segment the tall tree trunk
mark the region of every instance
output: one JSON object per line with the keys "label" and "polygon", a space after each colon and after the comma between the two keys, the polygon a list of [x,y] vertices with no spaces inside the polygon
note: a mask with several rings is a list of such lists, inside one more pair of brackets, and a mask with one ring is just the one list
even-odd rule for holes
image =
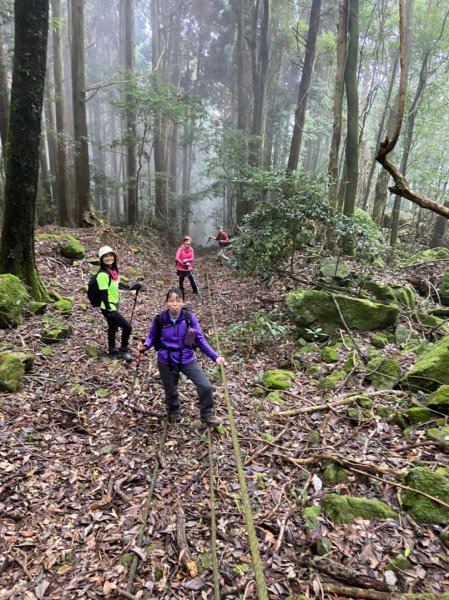
{"label": "tall tree trunk", "polygon": [[321,0],[313,0],[309,20],[309,26],[305,50],[305,55],[301,79],[299,87],[298,100],[295,112],[295,119],[290,148],[290,152],[287,169],[290,171],[296,171],[298,164],[306,112],[307,98],[312,76],[315,57],[316,42],[319,28],[321,7]]}
{"label": "tall tree trunk", "polygon": [[[359,103],[357,81],[358,48],[359,44],[359,0],[348,0],[348,47],[345,74],[345,83],[347,102],[347,131],[345,160],[347,176],[343,212],[345,216],[353,217],[355,206],[358,182],[359,148],[358,118],[359,114]],[[354,236],[346,236],[343,241],[343,250],[347,255],[352,256],[354,252]]]}
{"label": "tall tree trunk", "polygon": [[[166,223],[168,206],[167,199],[167,171],[166,148],[167,139],[166,136],[166,126],[165,119],[160,111],[155,117],[154,126],[154,156],[155,178],[155,213],[156,217]],[[152,65],[155,76],[156,85],[161,80],[160,73],[162,67],[160,60],[161,56],[159,25],[160,14],[159,5],[159,0],[151,0],[152,53]]]}
{"label": "tall tree trunk", "polygon": [[6,144],[8,127],[8,119],[10,107],[9,104],[9,91],[7,69],[4,51],[4,48],[1,28],[0,31],[0,137],[3,150]]}
{"label": "tall tree trunk", "polygon": [[[68,226],[72,225],[70,213],[68,172],[67,160],[66,143],[65,139],[66,133],[64,98],[64,82],[62,38],[59,27],[53,27],[53,59],[55,94],[55,107],[56,129],[57,139],[56,144],[57,148],[56,153],[57,170],[56,175],[58,214],[59,225],[63,226]],[[51,0],[52,16],[56,21],[61,19],[61,0]]]}
{"label": "tall tree trunk", "polygon": [[[126,106],[125,110],[126,134],[126,169],[127,187],[126,204],[127,222],[131,227],[135,226],[138,220],[137,181],[136,133],[136,116],[135,97],[133,91],[135,87],[133,83],[128,83],[124,86],[126,91],[125,98]],[[135,0],[120,0],[124,4],[123,8],[125,43],[125,61],[126,79],[131,80],[133,76],[135,65],[134,55],[135,53],[135,29],[134,25],[135,17]]]}
{"label": "tall tree trunk", "polygon": [[[262,159],[262,138],[265,107],[268,65],[269,63],[269,54],[270,0],[260,0],[256,0],[253,16],[252,57],[253,108],[253,115],[251,132],[252,136],[250,144],[250,163],[256,166],[260,166]],[[260,21],[260,34],[257,36],[259,19],[259,7],[260,1],[262,1],[263,6]],[[253,201],[248,207],[249,211],[253,209]]]}
{"label": "tall tree trunk", "polygon": [[[426,83],[427,77],[428,63],[430,56],[430,48],[425,53],[421,67],[418,85],[415,94],[412,105],[407,118],[407,123],[405,131],[405,136],[400,167],[401,172],[405,177],[408,164],[408,159],[412,141],[416,115]],[[406,12],[405,35],[405,63],[404,67],[408,75],[410,61],[412,53],[414,25],[415,0],[408,0]],[[401,197],[397,195],[394,198],[391,224],[390,241],[391,247],[397,243],[401,202]]]}
{"label": "tall tree trunk", "polygon": [[243,0],[234,0],[234,6],[236,15],[237,27],[236,54],[236,62],[237,96],[237,128],[243,131],[247,130],[247,98],[245,92],[245,69],[244,34],[244,21]]}
{"label": "tall tree trunk", "polygon": [[57,184],[56,180],[57,176],[56,157],[56,130],[55,117],[53,109],[53,99],[50,97],[49,86],[52,82],[47,69],[47,77],[46,75],[47,85],[44,94],[44,117],[43,132],[48,154],[48,162],[49,168],[47,172],[47,176],[51,191],[51,198],[55,201],[57,197]]}
{"label": "tall tree trunk", "polygon": [[19,277],[36,300],[48,300],[48,296],[40,280],[35,264],[34,241],[35,207],[39,168],[39,141],[41,126],[45,77],[49,11],[48,0],[16,0],[14,5],[15,29],[14,60],[9,123],[6,171],[4,218],[0,246],[0,272],[13,274]]}
{"label": "tall tree trunk", "polygon": [[72,83],[75,159],[75,194],[76,198],[75,211],[75,219],[76,225],[81,226],[85,224],[85,214],[90,208],[90,174],[88,150],[88,139],[85,97],[85,69],[84,46],[84,0],[71,0],[71,18],[72,36],[71,59]]}

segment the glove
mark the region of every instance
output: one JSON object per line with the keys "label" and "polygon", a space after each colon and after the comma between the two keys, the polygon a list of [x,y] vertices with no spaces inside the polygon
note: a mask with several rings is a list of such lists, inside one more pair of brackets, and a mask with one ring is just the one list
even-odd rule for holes
{"label": "glove", "polygon": [[182,261],[184,266],[188,266],[190,263],[190,261],[184,260]]}
{"label": "glove", "polygon": [[129,290],[134,291],[138,291],[142,289],[142,284],[138,283],[134,283],[136,284],[131,285],[129,289]]}

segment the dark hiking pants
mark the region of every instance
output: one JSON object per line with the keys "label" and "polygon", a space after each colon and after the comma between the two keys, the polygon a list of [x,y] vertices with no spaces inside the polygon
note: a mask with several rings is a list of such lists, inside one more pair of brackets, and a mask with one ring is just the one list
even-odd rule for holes
{"label": "dark hiking pants", "polygon": [[129,338],[132,331],[132,326],[120,312],[116,311],[112,311],[108,312],[102,309],[101,311],[108,324],[108,345],[110,350],[115,348],[116,344],[116,335],[119,328],[122,329],[121,342],[121,349],[128,349]]}
{"label": "dark hiking pants", "polygon": [[178,392],[178,384],[181,371],[195,385],[197,392],[200,409],[200,416],[204,417],[212,414],[214,405],[213,398],[213,394],[214,388],[201,367],[196,360],[186,365],[173,365],[171,366],[158,362],[158,366],[165,392],[165,397],[167,412],[169,413],[181,410],[181,404]]}

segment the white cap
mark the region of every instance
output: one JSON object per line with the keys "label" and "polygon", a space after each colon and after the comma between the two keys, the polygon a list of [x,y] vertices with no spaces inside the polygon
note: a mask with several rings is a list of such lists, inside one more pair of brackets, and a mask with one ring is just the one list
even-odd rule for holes
{"label": "white cap", "polygon": [[98,255],[100,259],[105,255],[109,253],[115,254],[114,255],[114,256],[117,261],[117,256],[110,246],[104,246],[100,248],[98,252]]}

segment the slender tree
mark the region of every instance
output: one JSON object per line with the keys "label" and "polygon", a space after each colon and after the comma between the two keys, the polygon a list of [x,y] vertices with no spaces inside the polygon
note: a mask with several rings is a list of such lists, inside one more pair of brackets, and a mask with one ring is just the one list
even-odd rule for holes
{"label": "slender tree", "polygon": [[85,224],[85,214],[90,208],[90,174],[88,150],[88,141],[85,90],[84,26],[84,0],[71,0],[71,21],[72,35],[71,58],[73,111],[75,156],[75,189],[76,193],[75,220],[78,226]]}
{"label": "slender tree", "polygon": [[71,221],[69,205],[69,189],[66,146],[64,92],[63,88],[64,82],[62,41],[61,30],[59,24],[61,20],[61,4],[60,0],[51,0],[52,15],[57,24],[53,29],[53,57],[55,104],[56,132],[57,136],[56,145],[57,146],[56,153],[57,171],[56,176],[58,213],[58,218],[60,226],[67,226],[71,225]]}
{"label": "slender tree", "polygon": [[48,0],[16,0],[14,8],[15,26],[14,58],[7,149],[4,215],[0,248],[0,272],[13,274],[19,277],[29,289],[32,296],[37,300],[47,300],[48,296],[41,282],[35,265],[34,242],[35,208],[39,169],[39,151],[46,64],[49,10]]}
{"label": "slender tree", "polygon": [[[358,181],[359,155],[359,134],[358,130],[359,100],[357,82],[357,73],[359,38],[359,0],[347,0],[348,11],[347,22],[348,46],[345,73],[345,84],[347,103],[347,129],[345,161],[347,178],[343,211],[346,216],[352,217],[354,213]],[[347,236],[344,240],[344,252],[349,255],[353,255],[353,237]]]}
{"label": "slender tree", "polygon": [[305,50],[305,54],[301,79],[299,88],[297,105],[295,111],[295,119],[292,136],[287,170],[294,171],[297,169],[304,125],[306,112],[307,98],[313,71],[313,67],[315,59],[316,39],[317,41],[320,20],[321,0],[313,0],[309,20],[309,26]]}

